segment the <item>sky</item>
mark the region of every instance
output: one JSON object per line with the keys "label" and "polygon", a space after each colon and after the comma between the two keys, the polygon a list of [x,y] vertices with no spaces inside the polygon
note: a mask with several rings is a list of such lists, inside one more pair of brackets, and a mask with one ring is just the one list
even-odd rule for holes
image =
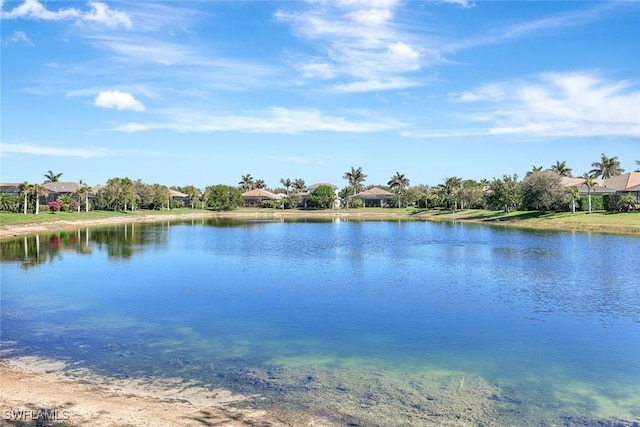
{"label": "sky", "polygon": [[416,184],[438,185],[451,176],[479,180],[526,173],[534,166],[548,167],[563,160],[579,177],[602,155],[617,156],[626,172],[636,170],[640,149],[640,2],[632,1],[311,0],[305,1],[85,1],[0,0],[1,66],[0,181],[39,183],[47,172],[62,173],[61,181],[80,181],[96,186],[116,176],[173,186],[236,185],[246,173],[274,188],[285,178],[347,186],[344,173],[359,166],[367,176],[365,185],[386,184],[397,171]]}

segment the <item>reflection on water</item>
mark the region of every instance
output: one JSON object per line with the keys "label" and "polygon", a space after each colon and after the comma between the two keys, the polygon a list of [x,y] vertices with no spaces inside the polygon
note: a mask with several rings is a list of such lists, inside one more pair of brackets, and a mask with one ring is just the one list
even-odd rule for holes
{"label": "reflection on water", "polygon": [[[425,378],[454,394],[473,378],[475,397],[496,405],[526,405],[518,414],[548,411],[640,418],[640,301],[639,276],[640,240],[632,237],[494,229],[474,225],[376,221],[246,221],[211,219],[86,229],[0,241],[2,268],[2,342],[14,355],[31,354],[70,360],[114,376],[175,375],[249,392],[253,389],[267,396],[267,401],[314,407],[302,394],[341,400],[335,393],[350,390],[363,401],[387,405],[388,411],[417,417],[434,403],[426,400]],[[389,389],[417,394],[412,409]]]}

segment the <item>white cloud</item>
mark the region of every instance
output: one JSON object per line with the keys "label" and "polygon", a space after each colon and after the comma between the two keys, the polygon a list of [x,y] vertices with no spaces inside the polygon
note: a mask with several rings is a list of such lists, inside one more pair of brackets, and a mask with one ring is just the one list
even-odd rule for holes
{"label": "white cloud", "polygon": [[1,14],[2,19],[31,19],[53,21],[57,21],[74,19],[80,22],[96,22],[111,27],[117,27],[122,26],[126,28],[132,28],[132,23],[128,15],[122,12],[111,10],[107,4],[100,2],[89,2],[88,4],[91,9],[89,12],[84,12],[78,9],[69,7],[56,10],[49,10],[38,0],[25,0],[24,3],[7,12],[2,11]]}
{"label": "white cloud", "polygon": [[106,108],[110,108],[122,110],[144,111],[145,107],[142,102],[136,100],[132,94],[115,90],[113,91],[103,91],[99,93],[94,102],[95,106]]}
{"label": "white cloud", "polygon": [[113,28],[121,26],[128,28],[132,28],[132,22],[128,15],[122,12],[111,10],[107,4],[99,2],[88,2],[92,10],[86,13],[82,16],[82,20],[84,21],[101,23],[109,27]]}
{"label": "white cloud", "polygon": [[34,44],[27,36],[24,32],[20,31],[14,31],[12,35],[8,37],[7,37],[3,40],[3,44],[7,45],[10,44],[24,44],[30,46],[34,46]]}
{"label": "white cloud", "polygon": [[351,120],[343,117],[327,115],[317,110],[297,110],[279,107],[273,107],[261,112],[256,112],[250,115],[212,115],[193,111],[165,112],[163,120],[157,122],[141,123],[136,122],[116,127],[112,130],[128,132],[163,129],[181,132],[215,132],[236,131],[256,133],[295,134],[303,132],[336,132],[359,133],[375,132],[396,129],[402,126],[400,122],[388,120],[375,119],[367,120]]}
{"label": "white cloud", "polygon": [[598,74],[582,71],[569,73],[545,73],[532,79],[492,83],[450,98],[454,102],[465,102],[474,105],[474,110],[466,116],[475,123],[487,123],[485,128],[474,127],[470,129],[462,128],[405,132],[404,136],[427,138],[484,135],[511,135],[538,138],[611,136],[640,138],[640,123],[638,116],[640,109],[640,91],[636,82],[608,80]]}
{"label": "white cloud", "polygon": [[440,0],[444,3],[452,4],[460,6],[464,8],[470,8],[475,6],[474,2],[469,0]]}
{"label": "white cloud", "polygon": [[[304,11],[292,12],[280,11],[274,15],[278,21],[290,24],[294,34],[314,43],[321,55],[313,59],[312,64],[323,64],[324,73],[311,73],[308,61],[299,62],[297,67],[304,78],[354,80],[334,84],[333,88],[350,88],[352,84],[363,90],[384,90],[416,86],[421,82],[411,80],[410,74],[419,70],[430,61],[435,62],[440,57],[428,48],[426,56],[421,43],[416,36],[403,29],[394,14],[395,10],[399,3],[395,1],[319,1],[310,3],[310,7]],[[364,82],[380,82],[380,84],[361,84]],[[397,86],[400,81],[407,83],[403,86]]]}
{"label": "white cloud", "polygon": [[0,151],[3,155],[7,153],[27,154],[31,155],[54,156],[79,157],[85,158],[100,157],[105,156],[107,152],[106,148],[84,149],[62,148],[58,147],[42,146],[27,144],[3,144],[0,145]]}
{"label": "white cloud", "polygon": [[403,89],[419,86],[422,83],[418,80],[408,79],[400,77],[395,78],[390,78],[384,81],[378,80],[356,81],[344,84],[338,84],[332,87],[334,90],[338,92],[354,93],[359,92],[384,91],[388,90]]}

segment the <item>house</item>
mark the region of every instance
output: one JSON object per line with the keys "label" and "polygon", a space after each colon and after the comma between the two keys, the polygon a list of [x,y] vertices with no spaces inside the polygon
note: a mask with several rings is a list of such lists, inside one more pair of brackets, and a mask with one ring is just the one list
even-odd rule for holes
{"label": "house", "polygon": [[59,197],[63,195],[75,195],[79,188],[85,187],[85,184],[81,184],[73,182],[48,182],[41,185],[47,190],[47,196],[42,199],[45,204],[51,201],[55,200]]}
{"label": "house", "polygon": [[179,201],[183,202],[185,206],[189,206],[190,202],[190,198],[189,195],[170,188],[169,191],[171,199],[175,201]]}
{"label": "house", "polygon": [[599,195],[612,194],[616,192],[616,191],[612,189],[605,186],[605,180],[601,179],[594,179],[596,186],[589,191],[587,187],[584,183],[585,179],[581,177],[561,177],[560,182],[563,187],[578,187],[580,195],[586,195],[590,193],[592,195]]}
{"label": "house", "polygon": [[378,187],[374,187],[359,193],[354,196],[354,198],[360,199],[363,201],[364,207],[386,207],[390,205],[395,195],[394,193],[388,191]]}
{"label": "house", "polygon": [[252,207],[257,207],[261,206],[264,200],[270,200],[277,201],[281,199],[278,195],[269,191],[262,189],[256,189],[245,192],[242,196],[245,200],[247,206]]}
{"label": "house", "polygon": [[0,183],[0,193],[8,194],[17,195],[21,194],[20,183]]}
{"label": "house", "polygon": [[[634,193],[640,203],[640,172],[632,172],[604,179],[594,179],[596,187],[591,190],[591,195],[602,195],[620,193]],[[589,194],[589,190],[584,183],[584,178],[580,177],[561,177],[561,184],[565,187],[569,187],[573,186],[579,188],[580,194],[585,195]]]}

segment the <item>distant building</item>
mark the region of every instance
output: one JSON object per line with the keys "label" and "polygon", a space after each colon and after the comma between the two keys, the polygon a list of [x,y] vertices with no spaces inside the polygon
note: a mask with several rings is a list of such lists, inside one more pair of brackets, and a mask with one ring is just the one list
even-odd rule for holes
{"label": "distant building", "polygon": [[394,193],[388,191],[378,187],[375,187],[359,193],[354,196],[354,198],[360,199],[363,201],[364,207],[386,207],[390,205],[395,195]]}
{"label": "distant building", "polygon": [[278,195],[269,191],[262,189],[256,189],[245,192],[242,195],[248,207],[261,207],[263,200],[272,200],[276,201],[281,199]]}

